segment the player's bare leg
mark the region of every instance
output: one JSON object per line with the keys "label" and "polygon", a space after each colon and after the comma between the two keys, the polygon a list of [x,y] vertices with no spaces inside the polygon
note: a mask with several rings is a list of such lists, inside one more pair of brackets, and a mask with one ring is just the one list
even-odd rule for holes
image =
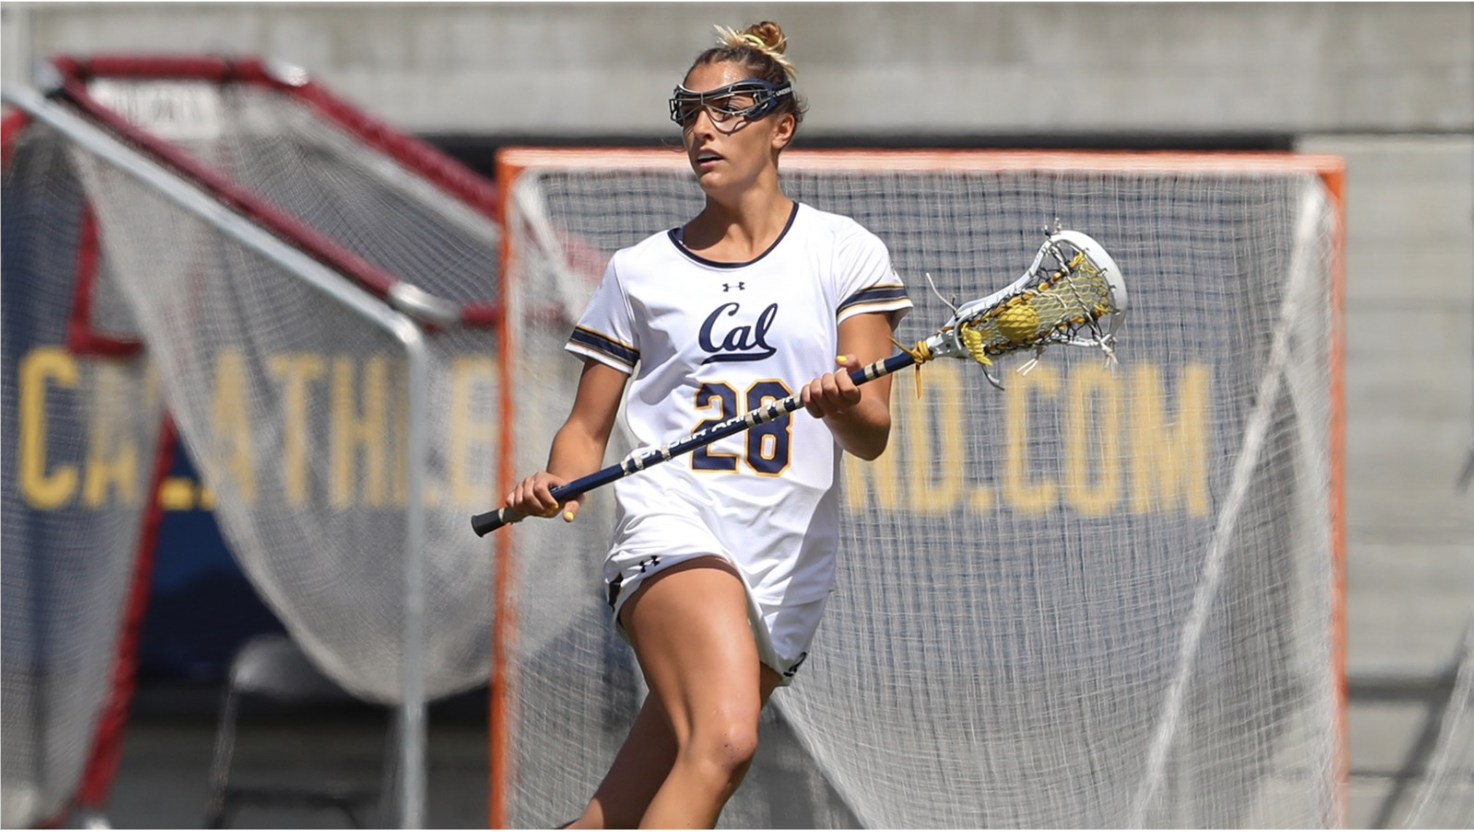
{"label": "player's bare leg", "polygon": [[746,593],[730,564],[715,556],[684,563],[647,580],[623,608],[622,619],[652,692],[606,780],[575,827],[624,826],[636,818],[642,827],[695,828],[714,826],[721,809],[742,780],[755,752],[760,709],[779,681],[779,674],[760,664],[748,625]]}
{"label": "player's bare leg", "polygon": [[[668,718],[655,695],[651,694],[645,702],[632,728],[603,781],[581,816],[566,827],[577,829],[616,829],[637,827],[659,787],[669,774],[676,755],[676,743]],[[778,683],[777,674],[765,667],[763,685],[764,703]]]}
{"label": "player's bare leg", "polygon": [[604,779],[579,818],[567,827],[578,829],[615,829],[636,828],[655,793],[669,773],[676,755],[676,742],[656,695],[652,694],[647,698],[628,735]]}

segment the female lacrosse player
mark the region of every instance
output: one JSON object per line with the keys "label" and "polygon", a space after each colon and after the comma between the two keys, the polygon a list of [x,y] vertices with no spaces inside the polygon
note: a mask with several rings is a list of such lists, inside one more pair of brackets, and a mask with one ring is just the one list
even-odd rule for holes
{"label": "female lacrosse player", "polygon": [[[809,415],[793,414],[620,481],[615,486],[616,526],[604,573],[616,625],[632,646],[651,692],[610,771],[573,827],[712,827],[754,756],[761,708],[775,688],[788,682],[805,658],[834,579],[837,543],[839,451],[872,460],[886,448],[890,426],[888,378],[857,388],[847,372],[889,355],[893,322],[911,306],[883,243],[852,220],[793,202],[780,189],[778,162],[806,110],[794,93],[784,34],[766,21],[740,32],[721,29],[720,45],[699,54],[670,101],[672,119],[682,127],[685,151],[707,201],[692,221],[616,253],[567,347],[586,362],[569,416],[553,442],[547,469],[522,481],[506,499],[522,515],[554,516],[560,509],[549,488],[600,468],[622,396],[630,429],[641,444],[656,445],[798,391]],[[569,522],[578,513],[578,498],[560,507]]]}

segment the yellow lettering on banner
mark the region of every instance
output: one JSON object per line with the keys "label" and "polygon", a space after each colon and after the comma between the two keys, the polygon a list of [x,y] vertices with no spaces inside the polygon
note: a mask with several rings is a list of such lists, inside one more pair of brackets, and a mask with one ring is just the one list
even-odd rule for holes
{"label": "yellow lettering on banner", "polygon": [[139,470],[137,440],[130,434],[131,420],[121,414],[136,414],[137,404],[127,374],[110,362],[97,362],[89,405],[91,411],[88,453],[82,494],[84,504],[96,508],[107,502],[110,492],[116,487],[118,500],[125,505],[135,504],[137,499]]}
{"label": "yellow lettering on banner", "polygon": [[449,433],[449,485],[452,501],[459,506],[474,506],[487,503],[495,476],[492,470],[472,470],[474,460],[494,461],[496,448],[496,391],[497,365],[493,359],[484,357],[460,357],[453,362],[451,370],[451,407]]}
{"label": "yellow lettering on banner", "polygon": [[167,511],[188,511],[196,508],[197,490],[195,483],[188,478],[171,476],[166,478],[160,485],[158,499],[162,508]]}
{"label": "yellow lettering on banner", "polygon": [[1175,418],[1169,418],[1158,369],[1145,365],[1135,368],[1132,403],[1132,486],[1131,509],[1137,513],[1173,510],[1185,502],[1187,511],[1194,516],[1206,516],[1208,509],[1208,453],[1211,374],[1206,364],[1185,364],[1180,371]]}
{"label": "yellow lettering on banner", "polygon": [[[410,407],[407,391],[405,395],[390,395],[395,402],[388,436],[385,440],[386,446],[391,452],[393,471],[388,483],[388,504],[398,508],[407,507],[410,468],[409,439]],[[423,460],[421,504],[428,509],[440,507],[445,489],[434,477],[434,467]],[[431,424],[425,426],[430,432],[429,445],[432,449],[450,441],[436,419],[440,414],[436,410],[430,417]],[[408,363],[400,357],[392,361],[394,376],[400,383],[399,387],[390,389],[408,389]],[[484,507],[486,498],[484,492],[482,499],[468,505],[478,508]],[[454,464],[465,460],[452,460],[448,464]]]}
{"label": "yellow lettering on banner", "polygon": [[1065,495],[1070,506],[1080,515],[1097,516],[1111,513],[1120,497],[1119,437],[1120,422],[1119,405],[1119,387],[1113,374],[1098,363],[1078,365],[1072,372],[1069,380],[1066,406]]}
{"label": "yellow lettering on banner", "polygon": [[74,465],[59,464],[48,471],[47,382],[66,387],[75,387],[78,380],[77,365],[62,347],[48,346],[34,349],[22,358],[17,370],[18,380],[19,488],[27,503],[36,509],[55,509],[65,504],[73,495],[77,486],[78,472]]}
{"label": "yellow lettering on banner", "polygon": [[[384,441],[392,447],[392,470],[388,486],[390,504],[397,508],[405,508],[408,504],[409,456],[409,404],[407,395],[395,397],[396,401],[388,431],[390,435]],[[436,503],[431,501],[431,491],[436,489],[428,480],[428,470],[423,485],[425,499],[421,502],[428,508],[434,508]],[[407,392],[407,363],[396,362],[396,377],[404,380],[404,388]]]}
{"label": "yellow lettering on banner", "polygon": [[[962,390],[957,365],[938,363],[927,368],[927,397],[901,396],[909,427],[905,430],[911,510],[920,515],[940,515],[950,513],[962,497],[967,456],[960,419],[953,417],[960,412]],[[932,450],[932,428],[939,428],[940,458]]]}
{"label": "yellow lettering on banner", "polygon": [[356,496],[356,461],[360,450],[364,458],[363,499],[370,506],[385,506],[388,501],[388,455],[385,447],[387,424],[387,363],[384,357],[377,356],[364,361],[361,410],[354,390],[355,372],[353,359],[346,357],[335,358],[332,367],[332,425],[330,502],[336,508],[350,507]]}
{"label": "yellow lettering on banner", "polygon": [[[862,511],[874,508],[889,511],[897,511],[904,508],[899,492],[898,459],[901,455],[898,442],[892,441],[887,450],[874,460],[864,461],[850,454],[843,454],[843,472],[845,501],[849,510]],[[874,505],[870,501],[872,492],[874,496]]]}
{"label": "yellow lettering on banner", "polygon": [[222,462],[225,470],[234,482],[240,498],[247,503],[254,502],[257,493],[250,416],[250,389],[244,356],[238,349],[224,349],[216,356],[215,385],[212,407],[212,414],[216,459]]}
{"label": "yellow lettering on banner", "polygon": [[311,454],[309,413],[311,398],[310,384],[322,377],[326,364],[320,356],[308,353],[275,355],[269,359],[269,369],[281,384],[283,427],[282,459],[283,497],[287,505],[294,508],[306,507],[309,499],[310,489],[308,476]]}
{"label": "yellow lettering on banner", "polygon": [[972,490],[970,496],[970,509],[975,513],[984,513],[993,511],[996,507],[996,495],[993,488],[983,485],[976,485]]}
{"label": "yellow lettering on banner", "polygon": [[1057,486],[1053,479],[1045,477],[1035,481],[1030,479],[1029,449],[1030,439],[1029,412],[1031,391],[1037,391],[1040,395],[1055,398],[1059,388],[1058,378],[1050,364],[1039,364],[1027,375],[1011,374],[1006,388],[1007,428],[1004,473],[1004,495],[1008,503],[1022,514],[1034,514],[1046,512],[1055,505],[1057,498]]}

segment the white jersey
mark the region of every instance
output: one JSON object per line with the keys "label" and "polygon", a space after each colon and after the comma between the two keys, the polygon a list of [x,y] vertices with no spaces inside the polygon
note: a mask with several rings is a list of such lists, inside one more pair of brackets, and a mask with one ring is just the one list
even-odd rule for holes
{"label": "white jersey", "polygon": [[[733,415],[797,393],[810,380],[836,368],[838,326],[846,317],[869,312],[904,314],[911,304],[883,243],[854,220],[796,203],[785,230],[768,250],[748,263],[730,264],[708,261],[682,246],[679,228],[657,234],[615,255],[566,349],[633,375],[626,390],[625,419],[640,446],[658,446]],[[723,554],[742,570],[752,593],[763,604],[798,604],[824,597],[832,587],[839,534],[838,480],[840,451],[828,427],[802,410],[616,482],[616,527],[609,557],[626,563],[695,554]]]}

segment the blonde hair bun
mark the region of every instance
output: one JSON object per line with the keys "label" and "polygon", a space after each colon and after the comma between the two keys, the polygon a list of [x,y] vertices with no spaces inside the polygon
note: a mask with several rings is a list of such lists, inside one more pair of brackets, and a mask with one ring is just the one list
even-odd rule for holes
{"label": "blonde hair bun", "polygon": [[784,55],[788,44],[782,29],[777,23],[770,21],[763,21],[739,31],[721,25],[715,26],[718,36],[717,42],[720,46],[730,48],[749,48],[765,53],[781,66],[789,78],[795,77],[798,71]]}

